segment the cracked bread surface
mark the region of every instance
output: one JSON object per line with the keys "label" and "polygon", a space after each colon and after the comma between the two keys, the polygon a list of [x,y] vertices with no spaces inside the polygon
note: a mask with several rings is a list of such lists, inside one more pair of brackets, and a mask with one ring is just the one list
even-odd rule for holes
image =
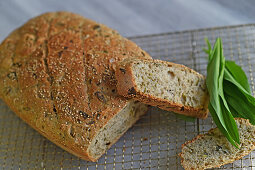
{"label": "cracked bread surface", "polygon": [[[103,25],[73,13],[65,12],[52,12],[41,15],[30,20],[22,26],[11,33],[0,45],[0,98],[23,120],[47,138],[69,152],[85,160],[96,161],[133,123],[142,115],[146,112],[146,105],[122,97],[117,94],[115,74],[116,64],[126,58],[132,57],[137,58],[151,58],[148,54],[140,48],[134,43],[121,36],[115,31]],[[94,150],[91,146],[94,139],[103,140],[103,137],[97,136],[103,133],[101,129],[106,129],[105,134],[110,133],[118,133],[112,137],[108,137],[106,141],[100,141],[104,147],[100,150]],[[109,129],[108,122],[127,121],[120,134],[116,128]],[[132,114],[135,110],[136,114]],[[116,116],[119,114],[123,116]]]}
{"label": "cracked bread surface", "polygon": [[164,110],[172,111],[183,114],[189,116],[201,118],[206,118],[208,114],[208,109],[207,109],[209,98],[207,90],[206,85],[205,77],[191,69],[182,65],[164,61],[159,60],[147,59],[127,59],[120,63],[116,69],[117,87],[118,93],[126,97],[132,98],[153,106],[156,106]]}
{"label": "cracked bread surface", "polygon": [[182,166],[187,170],[201,170],[211,168],[217,168],[223,165],[234,162],[236,160],[240,159],[246,155],[248,155],[251,151],[255,149],[255,126],[250,124],[248,119],[236,118],[237,126],[239,130],[240,142],[240,149],[238,149],[231,144],[221,132],[220,132],[218,128],[211,129],[208,133],[199,135],[191,141],[187,141],[186,143],[182,145],[182,151],[180,154]]}

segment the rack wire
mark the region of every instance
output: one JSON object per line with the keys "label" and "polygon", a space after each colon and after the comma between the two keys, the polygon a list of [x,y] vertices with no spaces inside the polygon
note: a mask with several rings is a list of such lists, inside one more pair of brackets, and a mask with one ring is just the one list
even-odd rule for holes
{"label": "rack wire", "polygon": [[[134,126],[95,163],[82,160],[70,154],[56,146],[27,125],[22,121],[0,100],[0,169],[108,169],[182,169],[178,155],[181,150],[181,146],[185,141],[190,140],[198,134],[204,133],[214,126],[210,116],[205,120],[197,120],[194,122],[187,122],[178,118],[175,114],[152,107]],[[202,49],[206,46],[204,39],[206,36],[212,43],[219,35],[223,40],[224,54],[227,59],[234,60],[238,64],[242,66],[248,77],[254,95],[255,92],[255,66],[255,24],[243,25],[213,28],[195,30],[134,37],[129,38],[135,42],[155,58],[178,63],[183,64],[205,75],[206,75],[207,57]],[[253,152],[242,159],[222,167],[219,169],[255,169],[255,152]]]}

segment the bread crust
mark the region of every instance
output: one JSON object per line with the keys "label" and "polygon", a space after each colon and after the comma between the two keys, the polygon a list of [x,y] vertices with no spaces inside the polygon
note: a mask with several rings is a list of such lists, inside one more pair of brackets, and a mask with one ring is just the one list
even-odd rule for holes
{"label": "bread crust", "polygon": [[[131,68],[134,63],[136,62],[135,59],[127,59],[117,66],[116,72],[117,84],[117,89],[119,94],[126,97],[131,98],[150,105],[158,107],[164,110],[171,111],[185,115],[204,119],[207,118],[208,114],[208,110],[209,96],[207,91],[205,92],[206,96],[204,101],[204,105],[201,107],[197,108],[189,106],[185,106],[179,103],[175,103],[170,101],[166,99],[159,98],[149,94],[146,94],[138,90],[137,85],[136,85],[133,72]],[[204,77],[205,76],[201,75],[193,70],[183,65],[173,63],[165,61],[148,59],[144,59],[144,61],[159,63],[161,63],[167,65],[174,65],[182,68],[187,69],[195,74],[200,77]],[[124,72],[125,69],[125,74]]]}
{"label": "bread crust", "polygon": [[[249,151],[243,152],[238,157],[237,155],[234,159],[230,159],[226,161],[221,163],[221,164],[214,165],[210,165],[203,167],[202,166],[198,169],[201,170],[212,168],[218,168],[222,166],[223,165],[227,164],[232,163],[237,160],[238,160],[252,152],[255,148],[255,143],[253,143],[253,147],[251,147]],[[205,135],[212,133],[210,132],[214,130],[217,128],[213,128],[209,130],[208,133],[204,134],[201,134],[192,139],[193,140],[187,141],[183,144],[182,145],[182,149],[186,146],[191,143],[193,143],[197,140],[204,137]],[[195,170],[195,168],[189,167],[191,166],[185,164],[183,155],[186,154],[182,152],[178,154],[181,158],[181,163],[185,170]],[[252,125],[251,125],[248,119],[239,118],[235,118],[236,121],[239,121],[240,124],[246,124],[248,126],[254,126]]]}
{"label": "bread crust", "polygon": [[54,12],[41,15],[30,20],[21,27],[14,31],[4,40],[0,46],[0,96],[9,107],[23,120],[47,138],[62,148],[84,160],[96,161],[99,157],[93,157],[89,155],[87,150],[93,138],[97,135],[98,131],[106,125],[108,121],[121,111],[131,101],[117,95],[116,90],[116,80],[114,74],[116,67],[116,63],[130,57],[145,58],[150,58],[150,56],[142,50],[134,43],[122,37],[115,31],[103,25],[69,12]]}

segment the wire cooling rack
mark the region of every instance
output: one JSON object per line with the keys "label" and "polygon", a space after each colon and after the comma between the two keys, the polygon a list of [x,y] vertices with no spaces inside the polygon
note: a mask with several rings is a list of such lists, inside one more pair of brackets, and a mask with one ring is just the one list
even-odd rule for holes
{"label": "wire cooling rack", "polygon": [[[175,114],[152,107],[132,128],[95,163],[89,162],[79,159],[56,146],[27,125],[22,121],[0,100],[0,169],[108,169],[174,169],[182,169],[178,155],[181,150],[181,145],[186,141],[191,139],[200,133],[204,133],[214,126],[210,116],[205,120],[197,120],[194,122],[187,122],[178,118]],[[155,58],[183,64],[205,75],[206,74],[207,58],[202,49],[206,46],[204,39],[206,37],[213,43],[218,36],[222,37],[225,56],[228,59],[236,61],[245,71],[248,77],[254,95],[255,61],[255,24],[244,25],[204,29],[144,36],[129,38],[134,41]],[[222,167],[219,169],[255,169],[255,152],[253,152],[242,159]]]}

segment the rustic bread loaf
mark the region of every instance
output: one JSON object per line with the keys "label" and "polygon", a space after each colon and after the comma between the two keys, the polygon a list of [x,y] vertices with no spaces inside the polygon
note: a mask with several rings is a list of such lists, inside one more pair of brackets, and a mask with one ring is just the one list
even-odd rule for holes
{"label": "rustic bread loaf", "polygon": [[115,31],[103,25],[84,18],[78,15],[66,12],[55,12],[51,13],[47,13],[30,20],[24,25],[13,32],[4,40],[0,46],[0,96],[6,103],[18,116],[43,135],[56,144],[73,154],[85,160],[96,161],[119,137],[147,111],[147,105],[129,100],[119,96],[116,91],[116,81],[114,71],[117,63],[126,58],[132,57],[139,58],[151,58],[148,54],[139,48],[137,45],[121,36]]}
{"label": "rustic bread loaf", "polygon": [[118,65],[116,70],[117,88],[119,94],[142,102],[154,106],[156,106],[162,109],[179,113],[189,116],[201,118],[206,118],[208,114],[208,110],[207,108],[209,99],[207,90],[206,85],[205,77],[191,69],[182,65],[176,64],[169,62],[157,60],[149,59],[126,59]]}
{"label": "rustic bread loaf", "polygon": [[239,130],[240,140],[240,148],[238,149],[233,146],[221,133],[218,128],[212,129],[206,134],[199,135],[195,138],[193,140],[189,141],[182,145],[182,151],[180,154],[182,164],[185,170],[201,170],[209,168],[216,168],[221,166],[235,161],[250,153],[251,151],[255,149],[255,126],[250,124],[248,120],[240,118],[236,119],[237,126]]}

